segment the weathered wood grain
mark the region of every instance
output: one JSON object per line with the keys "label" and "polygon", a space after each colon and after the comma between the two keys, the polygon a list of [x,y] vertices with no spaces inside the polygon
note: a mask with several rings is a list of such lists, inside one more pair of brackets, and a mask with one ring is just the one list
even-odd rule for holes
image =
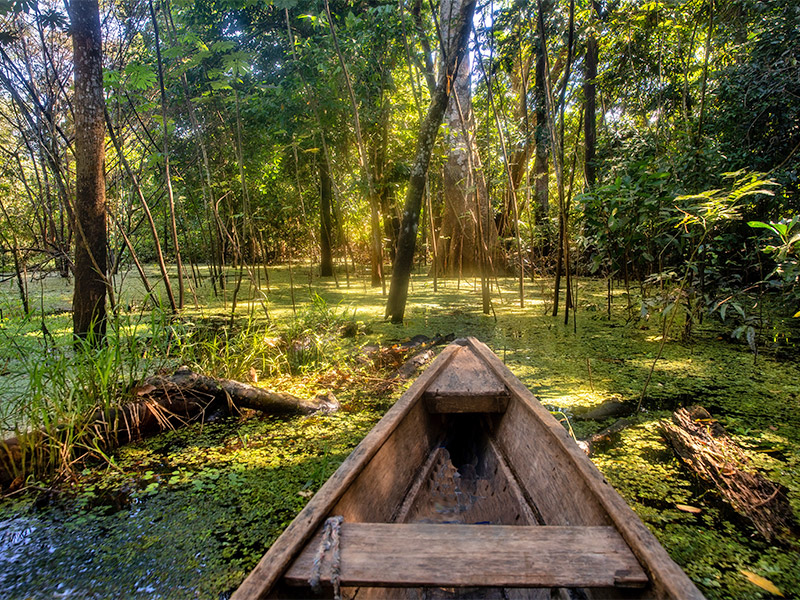
{"label": "weathered wood grain", "polygon": [[[618,530],[650,577],[652,585],[649,595],[660,598],[673,598],[683,600],[704,599],[703,595],[675,562],[671,558],[643,523],[568,435],[568,433],[486,345],[474,338],[467,338],[466,343],[498,376],[506,385],[512,396],[510,407],[522,407],[518,414],[527,411],[532,420],[539,421],[542,425],[538,432],[540,448],[558,448],[562,456],[561,467],[568,470],[584,490],[590,490],[607,516],[608,522]],[[524,457],[511,454],[510,466],[517,473],[525,470]],[[561,503],[563,507],[579,502],[580,498],[566,495]],[[513,423],[514,417],[510,410],[501,418],[507,427]],[[515,444],[519,445],[524,436],[532,436],[532,432],[518,431]],[[504,433],[498,428],[497,441],[504,442]],[[509,458],[509,448],[505,447],[506,457]],[[559,471],[558,466],[550,472]],[[527,486],[520,477],[520,483]],[[546,485],[545,480],[539,485]]]}
{"label": "weathered wood grain", "polygon": [[451,363],[451,367],[441,372],[426,389],[425,396],[430,397],[437,397],[509,396],[504,384],[496,374],[482,361],[475,354],[469,346],[462,346]]}
{"label": "weathered wood grain", "polygon": [[783,538],[791,539],[792,532],[798,527],[793,518],[793,511],[783,488],[760,473],[746,454],[728,435],[723,426],[702,407],[693,406],[676,410],[671,418],[674,424],[662,423],[662,433],[683,463],[700,478],[704,485],[716,490],[737,512],[750,520],[761,535],[768,541]]}
{"label": "weathered wood grain", "polygon": [[506,411],[509,401],[509,395],[505,393],[501,395],[489,395],[485,394],[464,396],[438,395],[426,395],[424,400],[426,409],[431,413],[502,413]]}
{"label": "weathered wood grain", "polygon": [[[341,580],[343,585],[497,587],[643,587],[649,580],[625,542],[613,527],[566,527],[359,523],[344,522],[341,529]],[[318,545],[316,537],[294,562],[285,577],[288,583],[306,584]]]}
{"label": "weathered wood grain", "polygon": [[[348,569],[348,561],[373,575],[351,572],[344,581],[343,596],[365,600],[376,598],[547,598],[551,589],[578,588],[590,598],[666,598],[696,600],[702,595],[553,417],[485,345],[471,337],[452,344],[407,391],[285,531],[234,595],[234,600],[269,597],[306,597],[310,592],[306,581],[310,572],[302,563],[316,551],[321,524],[326,517],[343,513],[342,573]],[[438,474],[458,482],[459,492],[471,495],[468,508],[458,513],[456,521],[522,523],[526,526],[411,523],[386,523],[426,517],[418,507],[431,500],[429,479]],[[505,394],[509,399],[505,413],[467,414],[439,414],[428,412],[430,399],[499,398]],[[622,568],[601,564],[609,553],[615,561],[624,555]],[[452,462],[439,460],[444,454],[439,445],[452,452]],[[516,532],[482,539],[506,528]],[[645,587],[622,589],[626,584]],[[355,551],[355,563],[347,555]],[[286,586],[287,579],[299,587]]]}

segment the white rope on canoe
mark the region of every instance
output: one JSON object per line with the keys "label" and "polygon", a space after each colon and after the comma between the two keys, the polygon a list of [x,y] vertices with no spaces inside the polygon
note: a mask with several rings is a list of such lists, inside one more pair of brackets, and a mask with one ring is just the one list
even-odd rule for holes
{"label": "white rope on canoe", "polygon": [[322,563],[326,554],[330,552],[330,577],[334,595],[334,600],[341,600],[340,583],[341,566],[340,541],[341,525],[343,521],[343,516],[335,516],[327,519],[324,524],[321,540],[313,561],[309,583],[313,591],[318,594],[321,590],[320,582],[322,571]]}

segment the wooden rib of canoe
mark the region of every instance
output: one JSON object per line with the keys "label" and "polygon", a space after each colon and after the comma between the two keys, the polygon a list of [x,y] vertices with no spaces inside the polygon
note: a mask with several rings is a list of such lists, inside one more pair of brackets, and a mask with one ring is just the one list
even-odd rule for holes
{"label": "wooden rib of canoe", "polygon": [[[333,597],[332,573],[338,573],[342,598],[481,598],[536,599],[565,598],[703,598],[700,592],[549,412],[482,342],[468,337],[449,345],[377,424],[276,541],[234,595],[232,599]],[[320,549],[325,522],[336,515],[344,518],[337,532],[338,554]],[[309,580],[315,568],[322,585],[312,590]]]}

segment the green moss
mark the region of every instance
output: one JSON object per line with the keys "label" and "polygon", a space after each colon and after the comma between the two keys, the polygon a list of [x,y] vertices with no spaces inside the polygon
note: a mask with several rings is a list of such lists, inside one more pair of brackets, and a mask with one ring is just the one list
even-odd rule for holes
{"label": "green moss", "polygon": [[80,482],[60,492],[46,509],[38,508],[34,499],[1,506],[0,524],[16,523],[26,534],[3,539],[4,552],[15,556],[14,566],[0,563],[0,584],[14,597],[23,597],[32,590],[34,597],[50,597],[67,589],[80,590],[80,597],[110,597],[151,598],[155,594],[177,597],[214,597],[237,586],[265,551],[379,417],[373,410],[317,417],[251,419],[242,423],[234,419],[170,432],[143,443],[121,448],[116,457],[115,468],[106,471],[86,470]]}

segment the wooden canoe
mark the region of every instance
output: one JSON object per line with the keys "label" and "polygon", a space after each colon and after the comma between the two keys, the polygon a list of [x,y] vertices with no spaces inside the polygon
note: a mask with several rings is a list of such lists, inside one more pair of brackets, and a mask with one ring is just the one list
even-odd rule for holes
{"label": "wooden canoe", "polygon": [[[700,592],[549,412],[484,344],[471,337],[450,344],[375,426],[276,541],[231,599],[334,597],[334,585],[344,598],[499,598],[528,599],[571,598],[703,598]],[[313,575],[319,583],[313,590],[308,581]]]}

